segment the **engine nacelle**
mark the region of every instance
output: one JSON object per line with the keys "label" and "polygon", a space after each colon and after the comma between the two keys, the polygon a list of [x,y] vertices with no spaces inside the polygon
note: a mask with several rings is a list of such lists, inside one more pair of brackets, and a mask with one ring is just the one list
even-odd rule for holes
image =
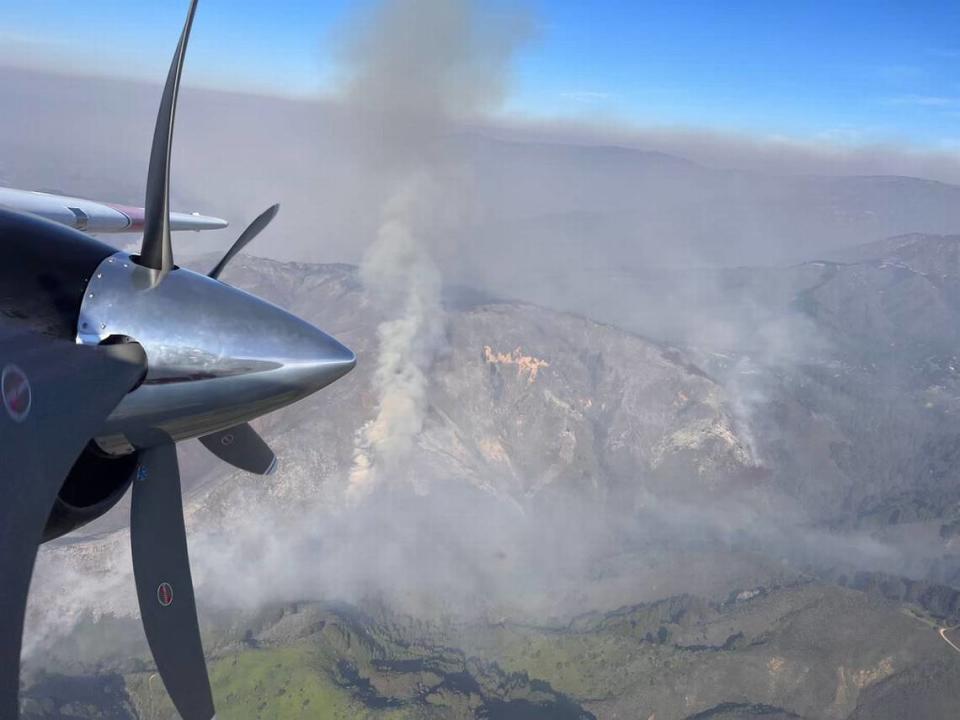
{"label": "engine nacelle", "polygon": [[123,456],[111,456],[99,449],[94,443],[90,443],[74,464],[59,492],[45,527],[42,542],[46,542],[66,534],[89,523],[104,514],[119,502],[129,487],[136,471],[138,457],[136,453]]}

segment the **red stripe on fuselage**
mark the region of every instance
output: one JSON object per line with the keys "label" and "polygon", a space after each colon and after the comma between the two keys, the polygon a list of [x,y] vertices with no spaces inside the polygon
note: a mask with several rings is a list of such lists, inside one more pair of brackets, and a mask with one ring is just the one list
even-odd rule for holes
{"label": "red stripe on fuselage", "polygon": [[105,205],[121,213],[128,218],[129,224],[127,229],[131,231],[139,231],[143,230],[145,220],[144,209],[135,207],[103,203]]}

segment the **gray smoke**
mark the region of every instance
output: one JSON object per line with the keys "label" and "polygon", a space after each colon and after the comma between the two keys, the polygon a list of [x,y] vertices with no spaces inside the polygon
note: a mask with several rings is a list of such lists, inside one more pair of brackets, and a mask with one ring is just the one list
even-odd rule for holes
{"label": "gray smoke", "polygon": [[457,232],[457,220],[468,213],[467,196],[459,180],[460,164],[441,144],[458,122],[494,108],[503,95],[507,70],[515,45],[488,31],[479,5],[471,0],[388,0],[355,34],[344,53],[347,64],[346,108],[364,130],[366,143],[357,156],[368,163],[370,172],[387,178],[379,204],[380,225],[361,262],[360,276],[372,301],[384,319],[378,327],[379,344],[374,381],[378,400],[376,415],[358,434],[347,494],[354,501],[366,496],[383,475],[398,481],[408,475],[407,461],[424,422],[429,369],[443,340],[442,280],[428,243],[459,242],[448,235]]}

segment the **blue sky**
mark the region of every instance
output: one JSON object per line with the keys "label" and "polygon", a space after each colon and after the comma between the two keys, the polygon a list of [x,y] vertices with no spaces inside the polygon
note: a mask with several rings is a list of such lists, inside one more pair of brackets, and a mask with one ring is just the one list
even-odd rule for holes
{"label": "blue sky", "polygon": [[[615,120],[645,126],[679,126],[856,144],[881,141],[905,142],[926,147],[960,149],[960,2],[816,0],[789,3],[776,1],[707,2],[691,0],[651,3],[634,0],[534,0],[528,4],[537,31],[515,60],[511,91],[503,112],[525,116]],[[308,96],[329,89],[334,74],[336,41],[344,22],[370,0],[202,0],[192,42],[187,81],[200,85]],[[0,0],[0,52],[4,61],[36,66],[62,65],[78,72],[162,78],[187,2],[111,0]]]}

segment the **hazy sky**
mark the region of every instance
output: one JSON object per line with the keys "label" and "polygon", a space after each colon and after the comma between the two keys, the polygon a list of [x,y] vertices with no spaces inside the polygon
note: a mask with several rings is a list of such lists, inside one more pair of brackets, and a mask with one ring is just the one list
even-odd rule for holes
{"label": "hazy sky", "polygon": [[[778,3],[756,0],[722,3],[693,0],[657,3],[628,0],[535,0],[523,4],[533,32],[514,68],[512,90],[504,111],[512,114],[617,120],[646,125],[675,125],[854,143],[898,141],[934,148],[960,148],[960,3],[947,1],[843,0]],[[301,95],[323,92],[334,86],[338,42],[343,24],[372,4],[367,0],[202,0],[185,81],[197,85]],[[130,2],[126,0],[0,0],[0,63],[162,79],[187,3],[183,1]],[[521,3],[490,0],[483,11],[512,22]]]}

